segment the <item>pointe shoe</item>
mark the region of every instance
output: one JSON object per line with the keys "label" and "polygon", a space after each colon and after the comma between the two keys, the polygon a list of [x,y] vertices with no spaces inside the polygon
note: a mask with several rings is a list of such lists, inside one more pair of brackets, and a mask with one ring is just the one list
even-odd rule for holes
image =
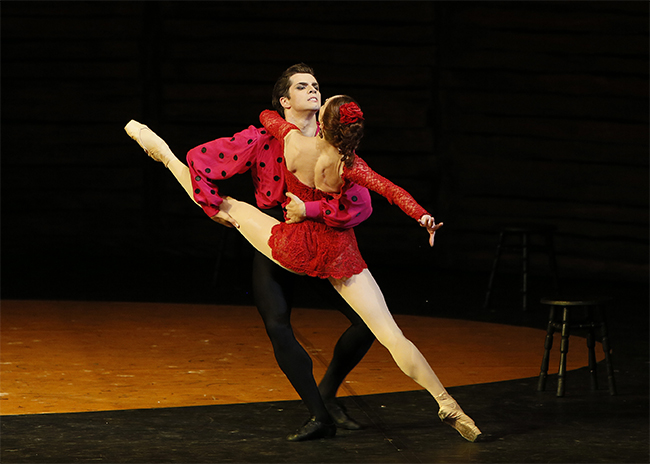
{"label": "pointe shoe", "polygon": [[456,430],[467,440],[474,443],[482,434],[482,433],[475,424],[475,422],[466,414],[464,412],[455,400],[447,393],[444,393],[436,397],[440,405],[440,407],[438,415],[442,422],[447,424]]}
{"label": "pointe shoe", "polygon": [[139,144],[150,157],[155,160],[161,162],[167,167],[173,155],[168,145],[156,134],[147,126],[132,119],[124,128],[128,135]]}
{"label": "pointe shoe", "polygon": [[334,423],[326,424],[320,421],[316,421],[315,417],[311,417],[304,425],[291,434],[286,437],[287,440],[294,442],[311,440],[325,438],[331,438],[335,436],[336,432],[336,426]]}
{"label": "pointe shoe", "polygon": [[336,400],[331,401],[326,401],[325,405],[336,426],[348,430],[359,430],[363,428],[362,426],[350,417],[348,416],[347,412],[343,406],[339,404]]}

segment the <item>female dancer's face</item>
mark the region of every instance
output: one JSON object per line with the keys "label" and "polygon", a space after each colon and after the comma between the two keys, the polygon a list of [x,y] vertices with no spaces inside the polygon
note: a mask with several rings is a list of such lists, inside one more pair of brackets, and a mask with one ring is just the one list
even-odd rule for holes
{"label": "female dancer's face", "polygon": [[290,98],[286,99],[281,99],[281,104],[287,109],[291,109],[294,111],[318,111],[321,106],[321,96],[318,83],[315,77],[310,74],[304,73],[298,73],[291,76],[291,85],[289,91]]}

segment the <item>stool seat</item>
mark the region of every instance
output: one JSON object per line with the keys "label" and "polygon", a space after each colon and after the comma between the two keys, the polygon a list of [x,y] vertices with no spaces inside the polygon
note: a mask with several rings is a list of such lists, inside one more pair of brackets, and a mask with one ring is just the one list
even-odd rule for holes
{"label": "stool seat", "polygon": [[[565,396],[566,364],[569,345],[569,337],[571,329],[587,329],[587,345],[589,352],[589,365],[591,389],[597,391],[597,370],[595,354],[595,330],[600,328],[601,341],[604,353],[610,394],[615,395],[616,391],[609,338],[607,328],[604,306],[612,301],[612,297],[602,296],[563,296],[545,297],[540,300],[541,304],[550,306],[550,310],[541,368],[538,383],[538,391],[544,391],[548,370],[550,351],[553,345],[553,336],[556,331],[561,333],[560,356],[560,363],[558,375],[557,397]],[[557,316],[556,308],[562,308],[561,321]],[[581,310],[580,314],[576,313]]]}
{"label": "stool seat", "polygon": [[[528,305],[528,280],[529,258],[531,252],[540,252],[546,254],[549,265],[549,270],[555,292],[559,292],[559,284],[553,239],[556,229],[555,225],[534,223],[514,223],[500,226],[496,252],[493,262],[483,306],[484,311],[489,308],[493,292],[494,282],[502,255],[504,251],[513,251],[521,253],[521,263],[522,285],[521,289],[522,299],[522,310],[526,312]],[[533,238],[543,239],[543,243],[539,245],[533,243]],[[516,239],[513,244],[512,238]]]}
{"label": "stool seat", "polygon": [[582,296],[576,296],[562,295],[555,297],[546,297],[541,299],[540,303],[545,305],[564,306],[597,306],[605,304],[613,300],[611,297],[601,296],[592,296],[588,297]]}

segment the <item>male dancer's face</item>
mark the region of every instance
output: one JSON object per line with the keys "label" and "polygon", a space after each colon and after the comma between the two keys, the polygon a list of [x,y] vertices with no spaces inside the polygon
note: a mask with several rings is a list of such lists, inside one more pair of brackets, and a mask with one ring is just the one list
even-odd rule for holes
{"label": "male dancer's face", "polygon": [[305,73],[297,73],[290,77],[291,84],[289,91],[289,98],[284,97],[279,100],[285,109],[296,113],[311,112],[315,113],[320,109],[321,103],[321,96],[318,83],[316,79],[313,75]]}

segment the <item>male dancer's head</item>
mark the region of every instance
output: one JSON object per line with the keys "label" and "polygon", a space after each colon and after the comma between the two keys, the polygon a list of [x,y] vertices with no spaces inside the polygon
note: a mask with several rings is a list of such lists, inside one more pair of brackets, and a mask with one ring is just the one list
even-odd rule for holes
{"label": "male dancer's head", "polygon": [[317,128],[316,115],[321,105],[321,96],[318,82],[315,77],[313,69],[305,64],[301,63],[292,66],[285,70],[275,84],[272,95],[272,105],[287,121],[299,126],[304,135],[315,135]]}

